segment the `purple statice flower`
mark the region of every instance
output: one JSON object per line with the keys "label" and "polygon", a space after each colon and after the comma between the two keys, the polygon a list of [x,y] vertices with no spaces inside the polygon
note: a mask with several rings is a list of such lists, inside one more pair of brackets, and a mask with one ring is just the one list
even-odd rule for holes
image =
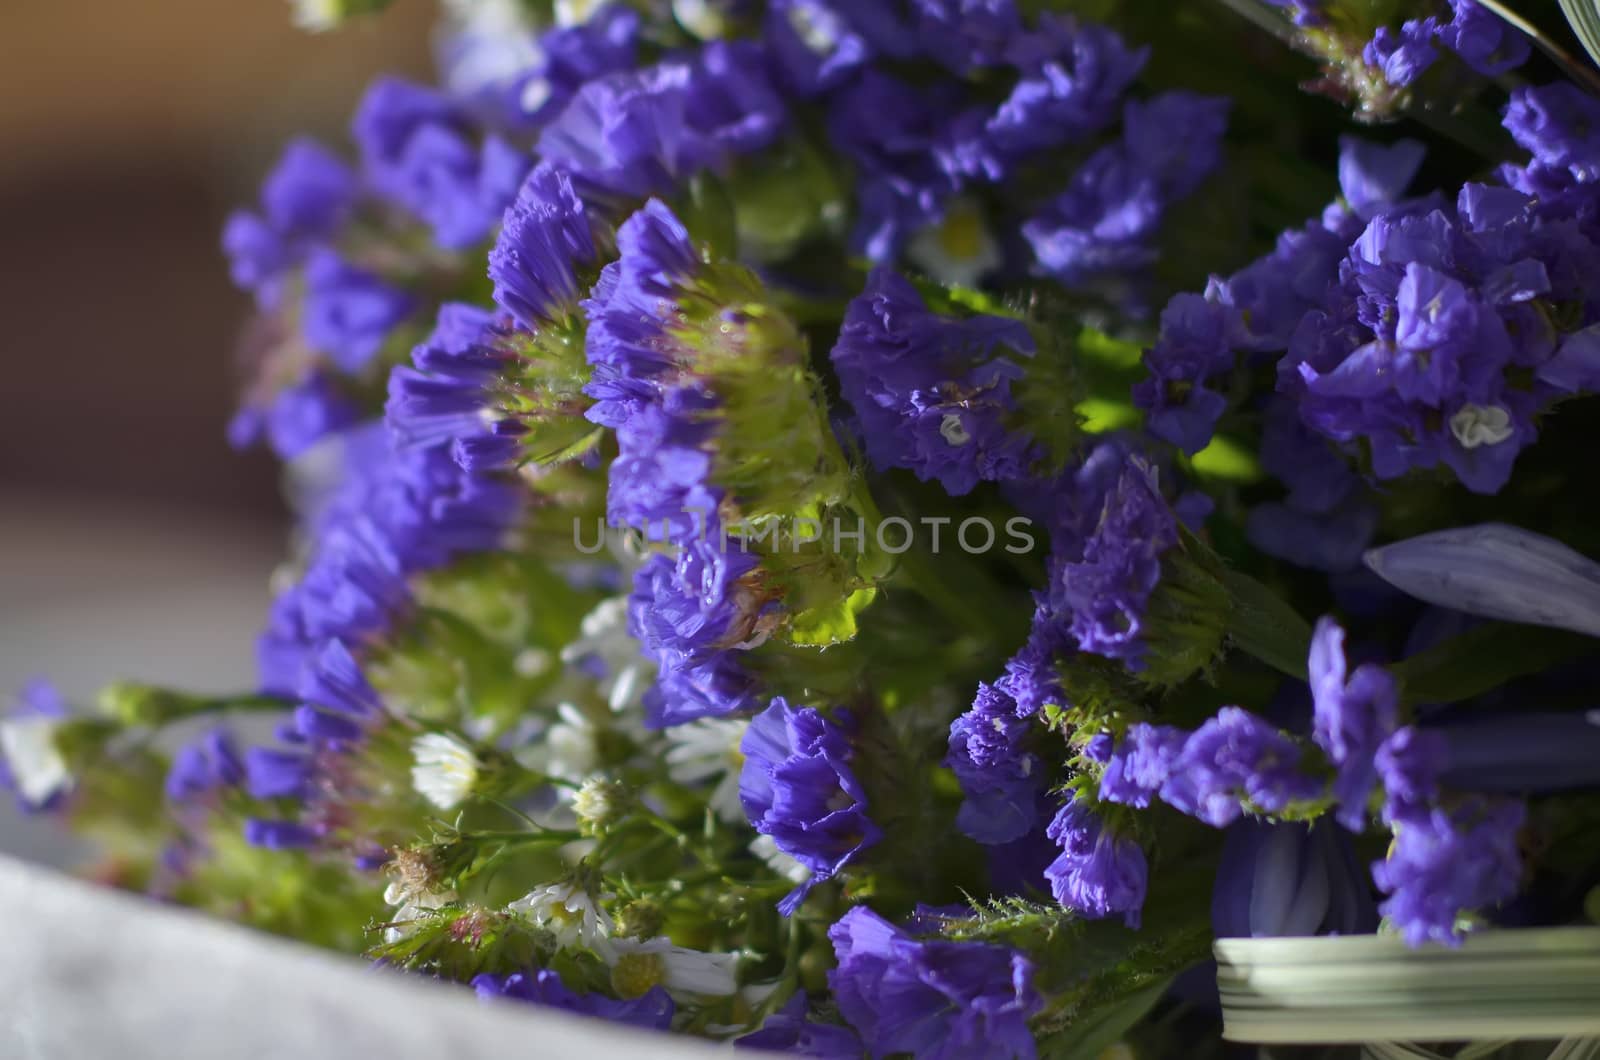
{"label": "purple statice flower", "polygon": [[849,910],[829,931],[838,963],[828,979],[842,1015],[859,1033],[871,1055],[907,1053],[929,1060],[950,1060],[980,1056],[997,1060],[1031,1060],[1037,1054],[1027,1021],[1044,1005],[1033,985],[1034,966],[1021,952],[996,944],[916,940],[862,905]]}
{"label": "purple statice flower", "polygon": [[1250,512],[1246,527],[1251,543],[1265,553],[1302,566],[1334,573],[1358,569],[1362,554],[1377,529],[1378,510],[1364,481],[1352,468],[1347,458],[1303,423],[1293,402],[1275,396],[1266,406],[1261,446],[1262,469],[1277,478],[1289,490],[1282,500],[1257,504]]}
{"label": "purple statice flower", "polygon": [[413,351],[413,366],[396,366],[389,375],[385,421],[398,447],[435,447],[488,432],[492,398],[488,390],[506,367],[507,356],[494,347],[494,315],[477,307],[456,303],[441,304],[433,333]]}
{"label": "purple statice flower", "polygon": [[1213,931],[1219,937],[1285,937],[1371,933],[1377,926],[1377,915],[1366,880],[1347,835],[1327,825],[1275,824],[1247,818],[1230,825],[1224,841],[1212,903]]}
{"label": "purple statice flower", "polygon": [[240,786],[246,778],[246,768],[228,731],[220,726],[211,729],[179,749],[175,754],[165,782],[165,789],[168,799],[175,803],[192,802],[218,790]]}
{"label": "purple statice flower", "polygon": [[798,908],[814,885],[834,877],[883,834],[868,814],[865,794],[850,764],[854,755],[850,733],[854,721],[843,710],[835,712],[837,722],[813,708],[792,708],[780,697],[775,697],[769,707],[751,721],[739,748],[745,757],[740,778],[740,800],[755,830],[773,838],[779,850],[798,860],[812,875],[778,904],[785,917]]}
{"label": "purple statice flower", "polygon": [[870,27],[873,21],[894,19],[885,0],[774,0],[768,6],[763,37],[776,69],[776,78],[787,92],[807,98],[838,87],[875,55],[871,31],[860,28],[863,23]]}
{"label": "purple statice flower", "polygon": [[1149,376],[1133,387],[1134,404],[1146,411],[1146,424],[1151,433],[1191,454],[1207,446],[1227,405],[1225,397],[1207,384],[1233,370],[1234,352],[1231,340],[1235,313],[1230,307],[1192,293],[1174,296],[1162,311],[1157,343],[1143,353]]}
{"label": "purple statice flower", "polygon": [[560,114],[567,103],[588,83],[612,74],[631,70],[636,66],[642,20],[638,12],[624,3],[605,3],[581,24],[551,27],[538,38],[539,59],[534,68],[516,81],[516,109],[531,123],[540,124]]}
{"label": "purple statice flower", "polygon": [[1378,747],[1375,762],[1385,795],[1384,817],[1389,820],[1396,820],[1417,812],[1438,797],[1439,779],[1445,768],[1448,754],[1448,742],[1442,734],[1433,730],[1406,726],[1397,730]]}
{"label": "purple statice flower", "polygon": [[1339,807],[1337,819],[1353,832],[1365,830],[1368,798],[1377,779],[1376,755],[1379,747],[1396,729],[1399,694],[1395,679],[1383,668],[1368,662],[1348,671],[1344,649],[1344,632],[1330,616],[1320,619],[1314,632],[1308,662],[1309,679],[1313,698],[1313,739],[1338,770],[1332,791]]}
{"label": "purple statice flower", "polygon": [[308,755],[294,751],[284,751],[261,747],[252,747],[245,750],[244,759],[245,787],[253,798],[262,799],[284,798],[303,799],[309,792],[313,769],[313,761]]}
{"label": "purple statice flower", "polygon": [[1011,696],[996,686],[980,683],[972,707],[951,724],[946,765],[955,773],[965,797],[956,819],[956,827],[967,836],[987,845],[1007,843],[1032,832],[1037,819],[1038,797],[1045,783],[1045,771],[1038,757],[1024,747],[1033,725]]}
{"label": "purple statice flower", "polygon": [[912,0],[910,6],[914,13],[919,44],[922,51],[955,74],[964,75],[978,68],[999,65],[1004,61],[1023,31],[1022,17],[1014,0]]}
{"label": "purple statice flower", "polygon": [[1563,80],[1540,86],[1523,86],[1514,90],[1504,118],[1504,125],[1519,145],[1530,152],[1536,162],[1555,169],[1570,170],[1590,181],[1600,175],[1600,150],[1596,134],[1600,127],[1600,101],[1571,82]]}
{"label": "purple statice flower", "polygon": [[985,122],[985,138],[996,152],[1010,160],[1083,140],[1104,130],[1115,118],[1121,98],[1148,58],[1148,48],[1130,48],[1116,32],[1101,25],[1044,13],[1033,30],[1012,35],[1007,45],[1007,60],[1018,68],[1019,76],[1008,96]]}
{"label": "purple statice flower", "polygon": [[254,294],[262,307],[275,305],[281,293],[282,274],[302,260],[311,248],[334,237],[355,209],[361,196],[358,178],[342,161],[312,139],[300,138],[292,141],[262,183],[260,213],[236,210],[225,223],[222,241],[235,285]]}
{"label": "purple statice flower", "polygon": [[875,262],[889,262],[909,236],[937,221],[960,184],[938,158],[938,150],[945,146],[951,116],[961,109],[961,93],[943,81],[919,88],[879,70],[871,68],[830,96],[828,114],[830,141],[854,163],[858,174],[856,223],[849,245]]}
{"label": "purple statice flower", "polygon": [[306,289],[301,329],[308,344],[328,356],[335,366],[347,374],[359,373],[374,358],[395,329],[413,313],[416,303],[410,295],[370,272],[347,263],[333,250],[319,249],[309,257],[305,271]]}
{"label": "purple statice flower", "polygon": [[1363,60],[1367,66],[1380,70],[1388,84],[1397,88],[1408,86],[1424,73],[1439,57],[1433,42],[1439,31],[1438,19],[1430,18],[1407,20],[1398,31],[1388,26],[1379,27],[1373,39],[1367,43],[1362,53]]}
{"label": "purple statice flower", "polygon": [[356,205],[360,194],[359,178],[343,161],[314,140],[300,137],[289,144],[262,184],[261,203],[264,216],[275,232],[287,239],[299,238],[320,239],[331,237],[343,225]]}
{"label": "purple statice flower", "polygon": [[1462,913],[1490,908],[1516,895],[1523,869],[1517,839],[1527,814],[1524,804],[1512,800],[1471,797],[1456,801],[1451,808],[1435,807],[1410,810],[1392,822],[1395,834],[1387,858],[1372,865],[1373,880],[1387,896],[1378,909],[1402,934],[1408,944],[1416,947],[1430,940],[1454,946],[1462,938],[1456,922]]}
{"label": "purple statice flower", "polygon": [[1225,707],[1190,735],[1161,793],[1162,801],[1215,827],[1224,827],[1241,817],[1243,802],[1266,814],[1283,813],[1293,802],[1313,800],[1324,793],[1324,781],[1304,771],[1300,747],[1294,740],[1254,714],[1237,707]]}
{"label": "purple statice flower", "polygon": [[1116,832],[1079,797],[1061,807],[1046,832],[1062,851],[1044,872],[1056,901],[1082,916],[1096,920],[1120,913],[1128,927],[1139,928],[1147,886],[1148,870],[1145,855],[1137,842]]}
{"label": "purple statice flower", "polygon": [[545,1006],[580,1015],[591,1016],[644,1029],[665,1030],[669,1028],[675,1009],[673,1001],[662,987],[656,986],[641,996],[630,1000],[617,1000],[596,992],[580,995],[568,988],[555,971],[546,968],[503,975],[484,973],[475,976],[470,984],[481,1000],[504,999]]}
{"label": "purple statice flower", "polygon": [[679,724],[703,716],[724,715],[750,708],[754,684],[737,659],[737,650],[762,639],[761,622],[766,605],[746,577],[760,566],[756,556],[726,548],[712,537],[686,543],[674,558],[659,554],[653,555],[637,570],[628,605],[628,629],[658,666],[657,686],[646,699],[647,724],[656,727]]}
{"label": "purple statice flower", "polygon": [[965,495],[979,482],[1020,479],[1038,456],[1037,448],[1028,435],[1010,428],[1018,408],[1010,387],[1025,374],[1016,359],[1033,356],[1036,345],[1026,326],[1019,321],[985,314],[964,319],[934,313],[907,279],[882,266],[871,273],[865,290],[850,303],[831,357],[847,400],[855,410],[869,459],[876,468],[905,467],[925,481],[938,481],[950,495]]}
{"label": "purple statice flower", "polygon": [[1531,54],[1531,43],[1523,33],[1473,0],[1450,0],[1453,13],[1452,20],[1439,27],[1437,33],[1438,40],[1455,53],[1475,71],[1487,77],[1498,77],[1524,64]]}
{"label": "purple statice flower", "polygon": [[570,174],[580,189],[632,199],[669,192],[686,178],[703,169],[723,169],[733,157],[770,145],[786,120],[781,100],[769,83],[758,46],[747,42],[716,42],[689,60],[670,60],[644,70],[619,72],[586,83],[541,134],[537,151],[545,161]]}
{"label": "purple statice flower", "polygon": [[433,89],[394,78],[383,78],[374,83],[358,108],[352,126],[369,182],[381,193],[428,224],[440,245],[448,249],[467,249],[485,238],[511,199],[528,167],[523,154],[492,135],[480,144],[474,123],[451,99]]}
{"label": "purple statice flower", "polygon": [[576,310],[579,299],[578,271],[594,263],[597,257],[590,220],[567,175],[542,163],[529,174],[504,218],[504,226],[489,256],[489,275],[494,284],[494,300],[528,330],[539,330],[549,321],[564,318]]}
{"label": "purple statice flower", "polygon": [[1137,723],[1130,726],[1107,759],[1098,790],[1100,800],[1142,808],[1148,807],[1152,799],[1159,796],[1176,768],[1189,734],[1181,729],[1170,726]]}
{"label": "purple statice flower", "polygon": [[1228,101],[1181,91],[1165,93],[1147,102],[1131,101],[1125,105],[1122,141],[1101,148],[1074,174],[1066,190],[1022,228],[1042,271],[1071,289],[1092,287],[1143,269],[1156,258],[1155,238],[1163,215],[1172,204],[1191,194],[1219,163]]}
{"label": "purple statice flower", "polygon": [[313,371],[302,379],[277,391],[264,407],[249,404],[238,412],[228,426],[228,440],[235,449],[243,449],[255,443],[264,435],[275,453],[283,460],[292,460],[323,439],[356,423],[360,417],[360,408],[339,389],[325,372]]}
{"label": "purple statice flower", "polygon": [[1136,459],[1128,459],[1121,474],[1100,499],[1099,519],[1077,552],[1053,552],[1049,566],[1048,611],[1068,620],[1072,637],[1081,651],[1120,660],[1135,671],[1144,667],[1143,615],[1147,603],[1161,579],[1161,555],[1178,543],[1177,523],[1155,484],[1153,470]]}
{"label": "purple statice flower", "polygon": [[299,850],[315,845],[319,836],[313,828],[295,821],[257,818],[249,818],[244,822],[243,835],[250,845],[272,850]]}
{"label": "purple statice flower", "polygon": [[803,991],[797,991],[780,1009],[768,1016],[760,1028],[735,1040],[735,1047],[834,1060],[859,1060],[864,1050],[860,1037],[847,1027],[816,1022],[807,1018],[808,999]]}

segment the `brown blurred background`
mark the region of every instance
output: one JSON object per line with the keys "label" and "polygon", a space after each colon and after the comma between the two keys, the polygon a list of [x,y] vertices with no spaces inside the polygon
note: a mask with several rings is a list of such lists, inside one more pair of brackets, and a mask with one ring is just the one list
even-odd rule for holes
{"label": "brown blurred background", "polygon": [[[265,608],[267,575],[281,549],[283,520],[272,464],[264,455],[232,453],[222,437],[235,394],[231,347],[250,306],[229,284],[217,237],[227,210],[253,200],[258,180],[287,137],[305,130],[343,147],[346,121],[368,79],[379,70],[427,76],[433,0],[399,0],[388,14],[323,36],[294,29],[287,0],[0,0],[0,595],[0,701],[32,674],[49,675],[77,698],[117,675],[222,691],[251,682],[253,636]],[[0,846],[29,846],[38,839],[12,827],[0,827]]]}

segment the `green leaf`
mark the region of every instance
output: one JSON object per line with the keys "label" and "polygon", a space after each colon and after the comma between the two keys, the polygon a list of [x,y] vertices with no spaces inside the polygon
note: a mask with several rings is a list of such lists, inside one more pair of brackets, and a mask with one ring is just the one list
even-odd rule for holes
{"label": "green leaf", "polygon": [[1265,476],[1256,454],[1238,442],[1219,434],[1203,449],[1192,457],[1192,466],[1195,472],[1206,477],[1242,484],[1247,484],[1259,481]]}
{"label": "green leaf", "polygon": [[1165,977],[1113,1003],[1099,1008],[1079,1017],[1062,1031],[1040,1042],[1040,1055],[1048,1060],[1097,1060],[1104,1051],[1123,1039],[1162,997],[1170,985],[1171,979]]}
{"label": "green leaf", "polygon": [[1084,433],[1095,434],[1135,428],[1141,421],[1141,412],[1130,404],[1097,397],[1090,397],[1078,403],[1076,411],[1082,420],[1081,428]]}
{"label": "green leaf", "polygon": [[1531,626],[1499,622],[1482,625],[1390,667],[1401,684],[1403,698],[1410,703],[1449,703],[1471,698],[1521,676],[1538,673],[1560,663],[1590,655],[1596,651],[1595,639],[1579,634]]}
{"label": "green leaf", "polygon": [[1310,625],[1286,602],[1262,583],[1239,571],[1228,569],[1223,572],[1222,579],[1233,600],[1228,629],[1237,647],[1248,654],[1288,675],[1304,680],[1307,676],[1307,662],[1312,632]]}

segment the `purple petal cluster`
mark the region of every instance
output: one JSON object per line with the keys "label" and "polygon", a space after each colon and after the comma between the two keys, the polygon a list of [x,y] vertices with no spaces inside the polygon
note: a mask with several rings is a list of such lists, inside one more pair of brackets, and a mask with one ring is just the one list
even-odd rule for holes
{"label": "purple petal cluster", "polygon": [[1079,798],[1063,805],[1047,829],[1047,835],[1062,851],[1044,872],[1056,901],[1084,917],[1097,919],[1121,913],[1128,927],[1139,928],[1147,886],[1148,868],[1145,856],[1137,841],[1117,833]]}
{"label": "purple petal cluster", "polygon": [[864,1048],[859,1036],[847,1027],[816,1022],[807,1018],[808,999],[804,992],[796,992],[782,1008],[770,1015],[758,1030],[735,1040],[736,1047],[833,1060],[859,1060]]}
{"label": "purple petal cluster", "polygon": [[945,764],[955,773],[965,797],[956,819],[956,827],[965,835],[987,845],[1003,844],[1020,838],[1032,831],[1037,821],[1039,797],[1046,782],[1045,768],[1038,756],[1027,749],[1027,738],[1034,725],[1030,717],[1001,687],[980,683],[972,708],[952,722]]}
{"label": "purple petal cluster", "polygon": [[925,481],[938,481],[951,496],[967,493],[980,481],[1022,479],[1039,454],[1031,437],[1011,426],[1018,408],[1010,388],[1025,372],[1016,358],[1032,357],[1036,348],[1032,335],[1021,321],[988,315],[960,318],[936,314],[907,279],[882,266],[871,273],[865,290],[850,303],[831,357],[845,396],[856,414],[869,460],[878,468],[904,467]]}
{"label": "purple petal cluster", "polygon": [[950,1060],[979,1056],[999,1060],[1031,1060],[1037,1054],[1027,1020],[1042,1008],[1043,1000],[1033,985],[1034,966],[1023,954],[1008,947],[983,943],[916,940],[867,908],[858,906],[852,909],[829,930],[838,964],[828,977],[842,1016],[858,1031],[872,1056],[907,1053],[929,1060]]}
{"label": "purple petal cluster", "polygon": [[246,770],[230,733],[221,726],[213,728],[179,749],[174,755],[165,783],[167,798],[176,804],[197,801],[216,791],[240,786],[245,779]]}
{"label": "purple petal cluster", "polygon": [[304,259],[309,249],[330,239],[343,225],[360,201],[361,187],[356,172],[314,140],[303,138],[291,142],[262,184],[260,212],[237,211],[228,218],[223,231],[223,247],[229,258],[232,278],[240,288],[253,292],[262,306],[273,306],[280,300],[283,274]]}
{"label": "purple petal cluster", "polygon": [[1337,818],[1346,828],[1358,832],[1364,829],[1368,815],[1367,803],[1377,778],[1376,756],[1381,744],[1396,730],[1399,693],[1395,680],[1384,668],[1367,662],[1349,672],[1344,653],[1344,631],[1329,617],[1322,618],[1314,631],[1308,664],[1313,701],[1313,739],[1338,770],[1332,791],[1339,807]]}
{"label": "purple petal cluster", "polygon": [[302,330],[307,343],[318,352],[325,354],[339,370],[349,375],[359,373],[374,359],[395,328],[412,315],[418,305],[414,297],[372,272],[348,262],[332,249],[320,248],[311,253],[304,272],[305,292],[302,313]]}
{"label": "purple petal cluster", "polygon": [[1146,807],[1153,797],[1218,829],[1238,820],[1247,808],[1270,814],[1282,813],[1298,802],[1314,800],[1325,792],[1325,781],[1306,770],[1300,747],[1294,740],[1254,714],[1237,707],[1225,707],[1192,733],[1166,726],[1132,725],[1105,766],[1098,795],[1104,801]]}
{"label": "purple petal cluster", "polygon": [[883,835],[868,814],[865,794],[850,764],[854,754],[851,739],[852,718],[842,710],[834,712],[835,720],[813,708],[791,708],[780,696],[752,720],[740,745],[745,759],[740,777],[740,801],[756,831],[773,838],[779,850],[800,862],[812,875],[778,904],[784,916],[793,913],[816,884],[832,878]]}
{"label": "purple petal cluster", "polygon": [[641,996],[630,1000],[617,1000],[596,992],[579,994],[566,987],[557,972],[547,969],[501,975],[482,973],[473,978],[470,984],[481,1000],[504,999],[545,1006],[580,1015],[590,1016],[641,1028],[655,1030],[668,1030],[675,1010],[674,1002],[662,987],[656,986]]}
{"label": "purple petal cluster", "polygon": [[1390,821],[1395,836],[1387,858],[1372,865],[1373,880],[1387,896],[1378,910],[1401,931],[1408,944],[1415,946],[1431,941],[1452,945],[1460,942],[1457,920],[1461,912],[1486,909],[1515,896],[1521,882],[1522,864],[1518,839],[1527,811],[1519,801],[1473,796],[1457,800],[1447,807],[1408,808]]}
{"label": "purple petal cluster", "polygon": [[434,89],[395,78],[382,78],[371,86],[355,114],[351,131],[361,151],[363,167],[371,187],[430,226],[435,240],[445,249],[465,249],[483,241],[515,194],[529,165],[523,154],[492,134],[480,142],[475,122],[454,101]]}

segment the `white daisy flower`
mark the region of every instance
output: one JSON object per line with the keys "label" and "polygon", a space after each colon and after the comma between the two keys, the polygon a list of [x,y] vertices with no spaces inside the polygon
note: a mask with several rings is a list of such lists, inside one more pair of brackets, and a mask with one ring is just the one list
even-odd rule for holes
{"label": "white daisy flower", "polygon": [[623,997],[638,997],[657,985],[663,986],[669,993],[702,997],[731,995],[737,991],[736,973],[740,955],[730,953],[714,954],[675,945],[665,936],[643,941],[626,939],[612,940],[605,958],[611,966],[613,985]]}
{"label": "white daisy flower", "polygon": [[739,780],[743,762],[740,744],[749,723],[746,719],[705,718],[666,729],[664,734],[669,746],[665,756],[669,776],[674,782],[687,786],[699,786],[715,780],[716,784],[708,800],[709,806],[719,819],[742,824],[746,818],[739,796]]}
{"label": "white daisy flower", "polygon": [[41,807],[57,794],[70,788],[74,780],[67,763],[57,746],[55,738],[61,723],[58,719],[36,715],[19,715],[0,720],[0,751],[11,776],[14,789],[24,802],[33,807]]}
{"label": "white daisy flower", "polygon": [[629,634],[627,626],[628,601],[626,596],[608,598],[584,616],[580,626],[580,637],[562,649],[561,660],[567,664],[589,663],[603,671],[596,675],[601,693],[612,710],[620,712],[637,705],[655,678],[656,665],[643,655],[639,642]]}
{"label": "white daisy flower", "polygon": [[750,843],[748,849],[775,873],[798,884],[810,879],[810,870],[800,862],[778,848],[774,839],[768,835],[760,835]]}
{"label": "white daisy flower", "polygon": [[969,200],[958,200],[950,205],[942,221],[917,233],[907,246],[907,256],[933,279],[944,284],[974,286],[983,276],[1002,262],[999,246],[990,232],[977,205]]}
{"label": "white daisy flower", "polygon": [[419,735],[412,743],[413,765],[411,773],[414,788],[434,806],[446,810],[453,808],[470,794],[478,778],[480,765],[470,746],[453,736],[445,733],[432,732]]}
{"label": "white daisy flower", "polygon": [[510,903],[507,909],[521,914],[553,933],[561,947],[590,949],[605,958],[614,943],[609,941],[611,932],[611,918],[588,892],[571,884],[557,883],[537,888],[521,899]]}

